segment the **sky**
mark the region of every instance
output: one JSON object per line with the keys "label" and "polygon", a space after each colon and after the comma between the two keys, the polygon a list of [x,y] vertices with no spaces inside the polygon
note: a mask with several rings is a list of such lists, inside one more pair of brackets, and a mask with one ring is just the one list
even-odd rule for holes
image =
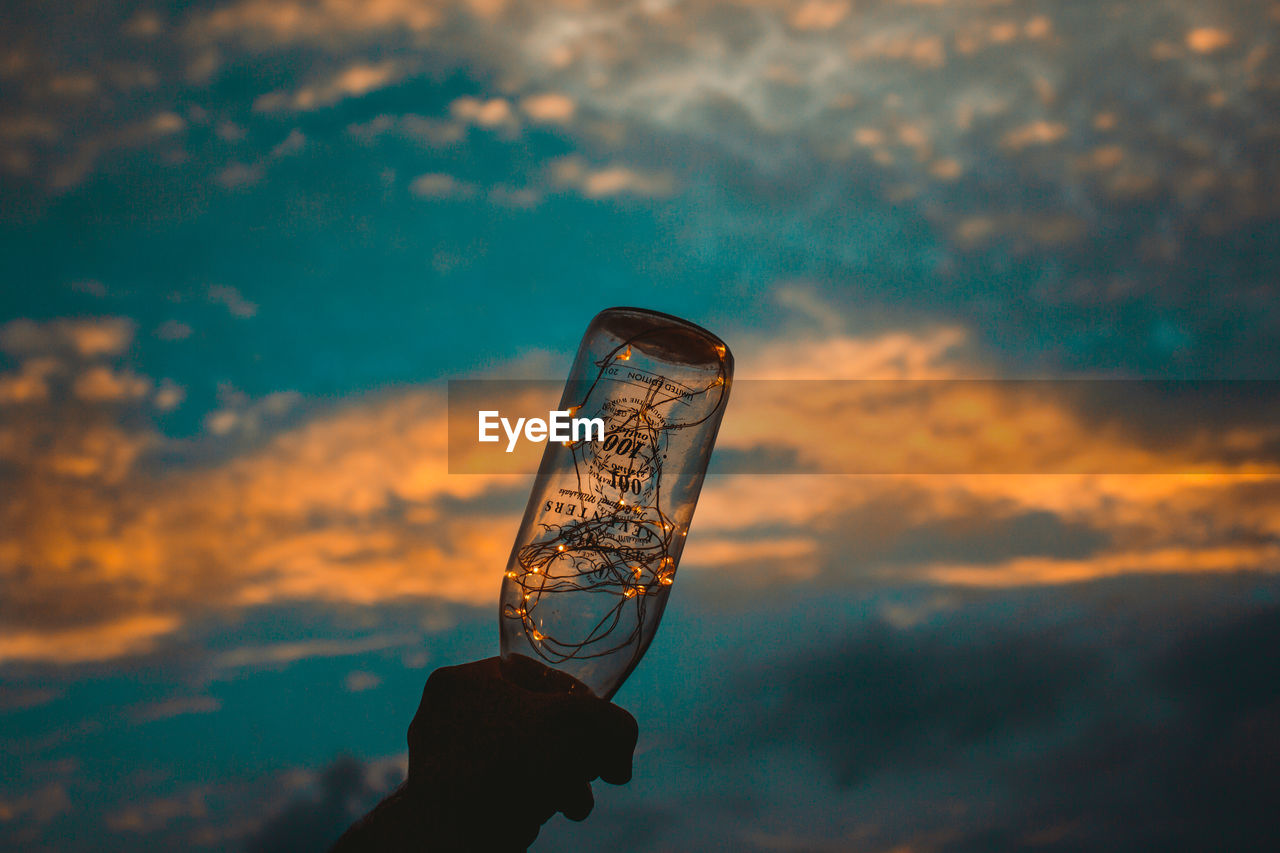
{"label": "sky", "polygon": [[738,380],[658,638],[616,698],[640,723],[634,781],[598,790],[589,821],[550,821],[533,849],[819,851],[1274,850],[1280,728],[1280,443],[1271,382],[1280,377],[1280,6],[1273,2],[946,0],[312,0],[133,3],[60,1],[0,9],[0,753],[0,847],[27,850],[170,849],[272,851],[321,849],[403,776],[406,726],[432,669],[497,654],[497,591],[532,477],[448,471],[448,380],[562,379],[591,316],[619,304],[685,316],[715,332],[734,350]]}

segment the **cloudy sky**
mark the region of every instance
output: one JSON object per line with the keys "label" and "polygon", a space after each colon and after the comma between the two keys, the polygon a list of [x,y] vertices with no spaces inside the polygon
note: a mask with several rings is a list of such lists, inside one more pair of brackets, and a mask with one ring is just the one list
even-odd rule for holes
{"label": "cloudy sky", "polygon": [[430,670],[497,652],[497,589],[531,481],[526,475],[448,474],[447,379],[561,379],[590,317],[609,305],[639,305],[687,317],[721,335],[735,352],[739,378],[663,626],[646,659],[616,697],[641,723],[634,782],[600,792],[588,823],[550,822],[534,849],[927,851],[1274,848],[1280,726],[1280,434],[1271,384],[1280,374],[1280,5],[1262,0],[685,0],[230,0],[181,4],[60,1],[0,10],[0,753],[0,848],[318,850],[399,778],[407,725]]}

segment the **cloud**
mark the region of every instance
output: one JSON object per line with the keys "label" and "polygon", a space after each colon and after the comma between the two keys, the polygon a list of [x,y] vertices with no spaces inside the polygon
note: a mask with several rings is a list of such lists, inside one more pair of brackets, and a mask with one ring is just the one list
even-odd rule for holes
{"label": "cloud", "polygon": [[967,631],[957,643],[927,627],[906,631],[871,625],[863,635],[851,637],[832,649],[815,649],[784,665],[783,697],[747,736],[807,743],[829,768],[837,785],[850,786],[887,769],[899,772],[916,762],[943,764],[969,745],[985,743],[994,736],[1007,737],[1052,722],[1100,676],[1097,653],[1068,647],[1024,631]]}
{"label": "cloud", "polygon": [[[1077,20],[1017,4],[1008,8],[969,3],[876,4],[854,8],[841,0],[815,0],[799,4],[736,2],[679,5],[586,3],[485,23],[482,31],[521,49],[500,54],[521,76],[570,97],[579,108],[674,139],[712,140],[765,175],[812,166],[814,158],[831,163],[833,177],[868,168],[885,174],[891,194],[917,200],[924,214],[944,228],[962,217],[990,217],[1002,235],[1021,235],[1028,217],[1109,222],[1108,198],[1124,200],[1141,180],[1144,198],[1185,191],[1193,173],[1216,186],[1207,192],[1235,194],[1207,176],[1223,170],[1211,143],[1192,156],[1179,141],[1189,134],[1226,144],[1230,134],[1196,93],[1211,88],[1221,117],[1255,139],[1264,105],[1256,92],[1242,85],[1234,57],[1254,52],[1254,74],[1268,49],[1260,35],[1234,51],[1240,29],[1265,30],[1262,7],[1230,3],[1217,26],[1194,25],[1195,13],[1177,4],[1162,4],[1163,15],[1112,23],[1101,37],[1108,45],[1096,54],[1078,48],[1099,38],[1096,28]],[[1091,147],[1118,139],[1161,164],[1146,177],[1104,178],[1071,173],[1048,149]],[[1125,47],[1163,41],[1184,42],[1195,56],[1224,57],[1220,65],[1169,61],[1157,72],[1144,67],[1143,51]],[[1111,96],[1101,79],[1153,79],[1164,79],[1158,94]],[[1102,133],[1088,125],[1095,112],[1123,111],[1125,123]],[[821,193],[795,192],[797,207],[815,202]],[[1076,242],[1097,231],[1085,226],[1062,242]],[[1199,210],[1194,202],[1179,207],[1179,215],[1196,218]],[[1002,177],[1010,167],[1029,177],[1019,182]],[[1270,204],[1247,192],[1249,209]],[[1053,198],[1031,187],[1054,186]],[[964,188],[987,193],[988,204]],[[1170,134],[1170,120],[1183,130]],[[1022,215],[999,216],[1014,208]]]}
{"label": "cloud", "polygon": [[132,716],[136,722],[143,723],[165,720],[187,715],[214,713],[222,709],[222,701],[216,697],[206,696],[182,696],[145,704],[134,709]]}
{"label": "cloud", "polygon": [[[502,84],[460,101],[461,122],[512,129],[520,120],[563,123],[582,113],[593,118],[579,130],[594,143],[609,138],[613,156],[626,156],[630,141],[653,135],[690,156],[704,145],[722,152],[729,170],[751,169],[763,177],[823,167],[847,199],[868,188],[893,205],[906,202],[966,254],[1005,240],[1012,246],[1073,245],[1102,234],[1121,244],[1133,236],[1115,225],[1118,216],[1147,216],[1129,206],[1133,199],[1169,199],[1183,216],[1215,232],[1274,213],[1276,195],[1244,175],[1267,172],[1257,156],[1274,132],[1262,82],[1276,77],[1265,41],[1271,17],[1265,6],[1234,0],[1208,19],[1183,3],[1159,2],[1160,14],[1116,18],[1100,35],[1092,24],[1106,14],[1105,3],[1087,2],[1088,15],[1066,16],[1020,3],[1007,6],[966,2],[854,4],[833,0],[786,4],[765,0],[723,0],[685,4],[592,1],[572,4],[446,3],[441,0],[383,0],[372,5],[346,0],[234,0],[188,14],[175,43],[178,56],[208,77],[220,66],[269,67],[274,57],[305,46],[328,71],[294,89],[282,88],[261,97],[260,110],[313,110],[408,79],[428,80],[439,63],[461,65]],[[4,132],[26,140],[9,158],[15,170],[46,169],[49,182],[74,186],[114,147],[150,144],[139,131],[92,134],[70,153],[53,150],[65,117],[34,108],[5,123]],[[592,197],[605,197],[621,185],[642,196],[665,195],[619,170],[643,173],[658,163],[603,168]],[[1082,154],[1112,144],[1142,155],[1106,174],[1072,167]],[[795,186],[775,213],[802,211],[826,198],[819,185]],[[141,12],[118,23],[135,38],[154,35],[162,21]],[[964,239],[964,221],[987,223],[988,240]],[[1120,93],[1104,85],[1107,78],[1145,81]],[[189,119],[162,108],[164,130]],[[1229,163],[1219,154],[1238,141],[1243,153]],[[248,175],[228,172],[223,182],[242,187]],[[1190,237],[1175,235],[1167,240],[1190,252]]]}
{"label": "cloud", "polygon": [[216,285],[208,287],[207,297],[210,302],[221,305],[235,317],[246,319],[254,317],[258,310],[258,305],[244,298],[242,294],[234,287],[227,285]]}
{"label": "cloud", "polygon": [[64,785],[54,783],[11,799],[0,799],[0,824],[23,819],[37,823],[46,823],[61,815],[71,811],[73,806]]}
{"label": "cloud", "polygon": [[1014,128],[1007,132],[1002,139],[1002,144],[1007,147],[1016,151],[1035,145],[1047,145],[1061,140],[1067,134],[1067,127],[1061,123],[1040,120]]}
{"label": "cloud", "polygon": [[60,371],[62,367],[56,359],[48,358],[32,358],[24,360],[18,370],[0,375],[0,404],[19,404],[46,400],[49,395],[48,381],[50,376]]}
{"label": "cloud", "polygon": [[221,395],[225,398],[223,407],[209,412],[204,419],[208,431],[215,436],[227,436],[233,433],[248,437],[258,436],[265,427],[277,424],[300,402],[300,395],[295,392],[287,391],[274,392],[256,400],[251,400],[241,393],[224,389]]}
{"label": "cloud", "polygon": [[129,348],[136,327],[132,320],[120,317],[102,317],[91,319],[61,319],[42,322],[26,319],[13,320],[0,327],[0,350],[18,357],[71,353],[84,358],[119,355]]}
{"label": "cloud", "polygon": [[271,150],[269,156],[272,158],[279,158],[293,155],[302,150],[306,144],[306,137],[299,128],[294,128],[283,140],[275,145]]}
{"label": "cloud", "polygon": [[849,14],[849,4],[844,0],[806,0],[793,10],[788,19],[791,26],[798,30],[828,30],[839,24]]}
{"label": "cloud", "polygon": [[[103,660],[150,651],[157,639],[174,631],[181,625],[181,620],[172,615],[152,614],[127,615],[122,618],[112,618],[108,613],[91,617],[88,612],[75,614],[80,619],[92,623],[79,627],[43,627],[24,629],[16,625],[0,632],[0,661],[24,660],[71,664]],[[23,599],[34,599],[33,590],[24,590]],[[74,588],[67,588],[64,593],[75,594]]]}
{"label": "cloud", "polygon": [[347,691],[352,693],[361,692],[375,688],[382,684],[382,680],[377,674],[365,671],[353,671],[347,675],[344,681],[344,686]]}
{"label": "cloud", "polygon": [[254,185],[261,180],[263,173],[261,166],[240,163],[232,163],[220,171],[216,177],[216,182],[225,188],[232,189]]}
{"label": "cloud", "polygon": [[192,333],[192,329],[189,324],[176,320],[171,319],[165,321],[156,328],[155,334],[159,339],[167,341],[178,341],[187,339]]}
{"label": "cloud", "polygon": [[[924,849],[941,853],[1038,847],[1075,851],[1107,847],[1195,850],[1223,842],[1246,849],[1268,849],[1277,835],[1267,805],[1277,792],[1270,766],[1277,756],[1276,628],[1275,585],[1196,582],[1111,582],[1052,596],[1009,593],[938,609],[906,628],[834,615],[811,618],[802,641],[765,637],[769,625],[755,625],[759,640],[746,656],[731,644],[705,671],[730,670],[716,696],[706,697],[679,723],[648,735],[672,739],[663,750],[698,768],[698,779],[732,779],[705,787],[700,814],[733,810],[732,793],[749,789],[768,802],[713,830],[731,835],[740,849]],[[699,843],[697,827],[671,826],[651,846]],[[735,618],[751,618],[770,610],[749,608]],[[750,770],[769,767],[759,782]]]}
{"label": "cloud", "polygon": [[415,195],[421,198],[438,199],[468,197],[475,193],[475,186],[445,173],[428,173],[416,177],[410,184],[410,191]]}
{"label": "cloud", "polygon": [[159,798],[143,804],[131,805],[118,813],[107,815],[105,822],[107,827],[114,832],[141,835],[151,834],[163,829],[173,822],[185,819],[203,819],[209,815],[209,807],[201,791],[192,791],[183,797]]}
{"label": "cloud", "polygon": [[[1275,500],[1275,434],[1265,415],[1254,424],[1235,402],[1219,432],[1203,416],[1214,389],[1189,387],[1185,399],[1198,414],[1179,415],[1178,395],[1166,388],[1118,390],[1108,402],[1105,382],[1092,395],[1075,383],[995,383],[958,379],[982,370],[966,355],[965,334],[956,328],[919,333],[893,333],[862,338],[837,334],[801,342],[749,345],[718,443],[717,457],[751,458],[754,472],[766,451],[784,462],[784,471],[881,471],[886,477],[725,476],[708,479],[684,565],[696,568],[724,563],[721,552],[751,564],[754,584],[785,583],[790,576],[846,579],[915,578],[942,585],[997,587],[1073,583],[1118,575],[1256,571],[1276,563],[1279,528],[1260,507]],[[879,376],[877,381],[805,383],[788,376]],[[770,542],[788,542],[793,552],[772,556],[753,531],[767,528]],[[901,381],[901,377],[952,377],[944,380]],[[950,476],[929,475],[956,463]],[[775,382],[752,383],[756,376],[777,377]]]}
{"label": "cloud", "polygon": [[287,851],[310,851],[326,849],[356,820],[388,793],[398,772],[363,763],[355,758],[344,756],[336,759],[321,773],[314,788],[285,805],[246,840],[243,849],[248,853],[283,853]]}
{"label": "cloud", "polygon": [[1188,31],[1185,40],[1188,47],[1195,52],[1204,54],[1216,52],[1230,45],[1234,40],[1231,34],[1224,30],[1212,27],[1198,27]]}
{"label": "cloud", "polygon": [[185,398],[185,389],[171,380],[166,379],[159,382],[153,401],[156,408],[163,412],[171,411],[179,406]]}
{"label": "cloud", "polygon": [[[793,381],[846,379],[857,380],[897,379],[912,380],[945,379],[973,375],[981,368],[964,358],[964,346],[970,338],[964,329],[954,326],[945,326],[919,332],[893,331],[864,336],[854,336],[835,328],[828,335],[804,340],[793,340],[783,337],[762,341],[748,349],[737,365],[736,379]],[[777,297],[781,305],[799,309],[810,316],[824,315],[828,322],[838,323],[840,314],[830,305],[801,290],[787,289]]]}
{"label": "cloud", "polygon": [[264,0],[242,0],[224,5],[209,12],[193,15],[186,27],[186,37],[198,42],[234,39],[259,47],[312,43],[321,45],[332,44],[343,36],[375,37],[399,30],[420,33],[430,30],[440,19],[440,4],[434,0],[384,0],[375,4],[355,0],[287,0],[283,3]]}
{"label": "cloud", "polygon": [[259,647],[241,647],[216,656],[213,663],[214,667],[221,670],[244,669],[259,669],[265,667],[287,665],[303,659],[343,657],[407,646],[415,642],[418,636],[374,636],[346,641],[334,640],[317,640],[282,643]]}
{"label": "cloud", "polygon": [[490,129],[501,128],[513,129],[518,126],[515,113],[509,101],[500,97],[482,99],[470,96],[463,96],[450,103],[450,114],[458,121]]}
{"label": "cloud", "polygon": [[61,74],[53,76],[48,82],[48,89],[54,96],[74,98],[82,98],[95,94],[99,88],[99,84],[96,78],[91,75],[81,73],[79,74]]}
{"label": "cloud", "polygon": [[561,93],[548,92],[527,96],[520,101],[520,109],[532,120],[539,123],[562,124],[569,122],[576,114],[576,104],[573,99]]}
{"label": "cloud", "polygon": [[0,712],[20,711],[44,706],[54,701],[62,695],[63,690],[45,687],[29,688],[18,687],[7,691],[4,697],[0,699]]}
{"label": "cloud", "polygon": [[151,383],[148,379],[126,371],[117,372],[103,365],[94,365],[76,377],[73,386],[73,394],[81,400],[92,402],[104,402],[134,399],[147,395],[151,389]]}
{"label": "cloud", "polygon": [[387,61],[375,64],[358,62],[341,69],[322,81],[304,86],[293,92],[277,91],[262,95],[254,103],[255,111],[270,112],[285,109],[307,111],[329,106],[348,98],[359,97],[389,85],[397,80],[400,73],[395,63]]}
{"label": "cloud", "polygon": [[130,36],[143,39],[148,39],[158,35],[164,30],[164,23],[156,13],[148,10],[140,10],[131,17],[124,25],[123,32]]}
{"label": "cloud", "polygon": [[465,137],[465,126],[462,122],[421,115],[412,112],[395,116],[386,114],[380,115],[366,122],[349,125],[346,130],[348,134],[364,142],[372,142],[389,135],[411,140],[431,149],[449,147]]}
{"label": "cloud", "polygon": [[49,119],[45,117],[34,115],[23,115],[25,116],[9,117],[0,123],[0,137],[10,142],[35,141],[53,142],[59,138],[58,126]]}
{"label": "cloud", "polygon": [[[157,472],[138,464],[144,454],[164,445],[153,431],[119,427],[109,408],[83,410],[77,418],[53,418],[34,410],[0,429],[0,457],[8,466],[6,490],[23,498],[5,504],[0,550],[0,581],[9,591],[1,599],[0,659],[76,662],[147,652],[196,613],[256,606],[285,599],[315,599],[369,604],[411,596],[466,602],[486,601],[493,595],[488,568],[504,560],[507,545],[491,534],[492,517],[482,506],[468,512],[464,501],[479,497],[498,481],[481,477],[448,478],[445,472],[444,407],[442,395],[426,390],[364,402],[256,440],[260,447],[215,466]],[[209,425],[233,446],[242,429],[270,424],[272,400],[240,403],[228,398],[232,429],[219,430],[217,417]]]}
{"label": "cloud", "polygon": [[158,135],[168,135],[180,132],[186,128],[186,121],[180,116],[172,112],[163,112],[157,114],[150,119],[148,126],[151,131]]}
{"label": "cloud", "polygon": [[[997,250],[1028,256],[1068,247],[1104,244],[1094,257],[1130,259],[1133,276],[1158,278],[1185,311],[1196,288],[1172,283],[1170,274],[1138,260],[1153,252],[1167,259],[1200,253],[1195,234],[1220,234],[1275,212],[1277,194],[1248,175],[1268,173],[1263,155],[1275,129],[1263,94],[1275,73],[1265,41],[1271,14],[1264,7],[1235,0],[1209,18],[1180,3],[1159,3],[1160,14],[1118,18],[1100,34],[1088,23],[1105,14],[1104,3],[1085,4],[1092,13],[1069,17],[1021,4],[1007,6],[963,2],[852,4],[839,0],[783,4],[762,0],[719,0],[707,3],[450,4],[432,0],[395,0],[363,5],[349,0],[233,1],[187,15],[175,50],[189,64],[263,70],[299,46],[315,55],[316,77],[262,95],[261,110],[314,110],[403,81],[427,84],[440,66],[463,67],[494,86],[464,97],[425,134],[464,142],[467,125],[513,132],[522,122],[566,124],[597,166],[569,185],[591,198],[660,198],[693,186],[713,199],[695,228],[701,242],[741,239],[749,222],[772,244],[786,239],[791,218],[810,223],[806,252],[837,260],[858,252],[849,206],[864,210],[870,197],[930,224],[940,244],[915,254],[949,269]],[[74,150],[57,149],[58,129],[74,119],[33,105],[3,126],[24,140],[7,158],[17,173],[44,172],[48,184],[67,189],[111,161],[106,154],[124,146],[175,145],[143,127],[84,135]],[[219,158],[217,181],[233,189],[262,179],[263,166],[229,151]],[[761,183],[787,185],[764,203],[726,188]],[[507,206],[530,206],[534,196],[495,191],[475,195]],[[989,303],[963,280],[939,285],[980,307]],[[1087,165],[1093,151],[1129,153],[1104,169]],[[1073,266],[1061,288],[1088,287],[1090,272]],[[1157,219],[1171,209],[1188,227],[1169,231]],[[1141,81],[1120,93],[1104,84],[1109,78]],[[157,103],[158,113],[186,123],[191,117]],[[1192,337],[1182,348],[1188,357],[1208,346]],[[519,176],[497,186],[528,184]],[[1055,322],[1058,335],[1076,334]]]}
{"label": "cloud", "polygon": [[588,166],[582,158],[572,155],[551,163],[550,172],[553,182],[559,186],[578,190],[586,197],[596,199],[618,196],[661,197],[674,193],[674,183],[671,175],[661,172],[642,172],[623,165],[610,165],[597,168]]}
{"label": "cloud", "polygon": [[[184,454],[146,424],[152,380],[122,378],[114,369],[67,374],[112,392],[74,396],[76,386],[22,364],[8,388],[41,379],[0,432],[7,491],[23,498],[4,505],[0,541],[0,659],[74,662],[148,653],[197,616],[302,600],[367,606],[404,599],[484,605],[495,595],[493,567],[505,564],[526,484],[497,475],[448,475],[446,406],[441,389],[404,388],[321,407],[287,391],[253,399],[227,386],[189,463],[149,464],[155,454]],[[788,393],[761,397],[740,382],[720,438],[720,453],[747,458],[765,447],[803,469],[923,471],[949,465],[961,473],[945,476],[724,475],[707,480],[683,570],[715,577],[732,571],[743,588],[783,589],[795,585],[877,585],[892,580],[947,587],[995,588],[1071,584],[1109,576],[1257,571],[1277,561],[1276,475],[1267,471],[1269,422],[1238,423],[1231,457],[1212,457],[1219,473],[1141,474],[1171,470],[1169,459],[1199,447],[1198,419],[1113,425],[1052,382],[1027,395],[1016,383],[940,382],[768,383]],[[804,342],[748,345],[743,375],[968,376],[976,370],[958,328],[859,336],[836,332]],[[24,352],[119,349],[56,321],[5,333]],[[263,649],[256,664],[342,652],[305,644]],[[1134,473],[983,474],[972,471],[1036,470],[1045,464]],[[1225,474],[1232,465],[1260,466],[1254,474]]]}

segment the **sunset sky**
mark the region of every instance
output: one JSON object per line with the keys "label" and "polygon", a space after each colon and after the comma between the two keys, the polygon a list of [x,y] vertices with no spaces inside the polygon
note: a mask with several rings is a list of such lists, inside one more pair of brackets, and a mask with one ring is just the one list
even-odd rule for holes
{"label": "sunset sky", "polygon": [[633,783],[596,789],[597,810],[584,825],[553,819],[533,850],[897,851],[1275,849],[1280,730],[1280,322],[1280,3],[1258,0],[801,0],[227,0],[181,4],[60,1],[0,10],[0,754],[0,849],[319,850],[401,778],[407,726],[431,670],[498,653],[497,588],[531,483],[529,475],[448,473],[448,379],[562,379],[590,317],[610,305],[636,305],[686,317],[723,337],[737,357],[735,388],[664,622],[647,657],[616,698],[641,725]]}

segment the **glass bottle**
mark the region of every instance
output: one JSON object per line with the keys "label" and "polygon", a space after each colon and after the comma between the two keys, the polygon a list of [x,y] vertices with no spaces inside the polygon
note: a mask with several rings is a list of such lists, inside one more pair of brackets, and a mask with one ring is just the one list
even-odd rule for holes
{"label": "glass bottle", "polygon": [[502,583],[499,613],[504,672],[529,673],[528,658],[568,674],[602,698],[610,699],[637,665],[654,637],[670,592],[732,383],[733,358],[726,345],[712,333],[674,316],[637,308],[610,308],[593,318],[578,349],[559,407],[576,419],[600,419],[604,430],[579,430],[569,442],[548,442]]}

